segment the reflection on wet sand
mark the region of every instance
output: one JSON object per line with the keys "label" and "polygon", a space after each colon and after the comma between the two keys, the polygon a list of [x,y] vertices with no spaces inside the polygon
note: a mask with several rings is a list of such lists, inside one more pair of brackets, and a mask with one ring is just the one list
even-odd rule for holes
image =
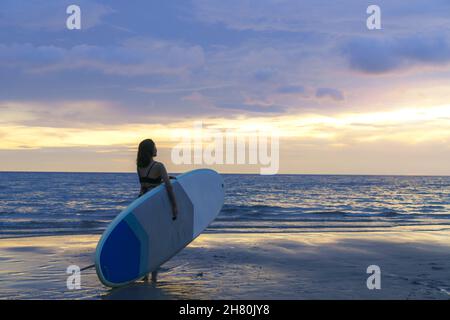
{"label": "reflection on wet sand", "polygon": [[[0,239],[0,283],[0,298],[45,299],[381,299],[449,299],[450,279],[447,274],[450,267],[450,231],[444,230],[419,231],[401,228],[394,232],[312,233],[280,234],[203,234],[190,245],[161,267],[156,284],[141,281],[125,287],[112,289],[101,286],[94,269],[82,271],[81,290],[69,290],[66,286],[67,277],[66,268],[73,264],[83,267],[91,264],[99,236],[63,236],[8,239]],[[366,286],[367,267],[374,264],[381,268],[382,290],[368,290]]]}
{"label": "reflection on wet sand", "polygon": [[124,287],[111,289],[106,292],[101,298],[107,300],[121,300],[136,299],[136,297],[140,297],[140,299],[151,300],[167,300],[176,299],[176,297],[171,295],[162,288],[158,287],[157,284],[141,282],[138,282]]}

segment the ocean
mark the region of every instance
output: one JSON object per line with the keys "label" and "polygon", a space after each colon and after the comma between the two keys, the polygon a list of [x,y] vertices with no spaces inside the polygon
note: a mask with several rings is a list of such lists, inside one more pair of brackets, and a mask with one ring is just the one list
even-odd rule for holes
{"label": "ocean", "polygon": [[[269,176],[238,174],[224,174],[226,192],[225,204],[219,216],[205,232],[210,233],[276,233],[385,231],[398,227],[413,227],[417,230],[439,229],[446,230],[450,224],[450,177],[400,176],[303,175],[281,175]],[[135,173],[56,173],[0,172],[0,238],[24,237],[54,235],[68,235],[101,234],[109,222],[137,197],[140,186]]]}

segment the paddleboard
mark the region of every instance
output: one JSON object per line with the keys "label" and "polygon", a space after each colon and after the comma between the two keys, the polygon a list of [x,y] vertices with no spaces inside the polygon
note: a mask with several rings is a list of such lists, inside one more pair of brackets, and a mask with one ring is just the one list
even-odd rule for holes
{"label": "paddleboard", "polygon": [[173,221],[170,201],[164,184],[153,189],[133,202],[112,221],[103,234],[98,243],[95,256],[95,265],[98,277],[103,284],[110,287],[122,286],[133,282],[156,270],[161,265],[167,261],[202,233],[216,217],[222,208],[224,200],[224,183],[222,178],[215,170],[205,169],[199,169],[182,174],[171,180],[178,207],[178,218]]}

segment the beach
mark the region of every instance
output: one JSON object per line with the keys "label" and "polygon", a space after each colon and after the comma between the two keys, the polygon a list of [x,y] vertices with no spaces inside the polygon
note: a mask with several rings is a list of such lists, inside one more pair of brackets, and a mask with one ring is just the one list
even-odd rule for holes
{"label": "beach", "polygon": [[[223,175],[226,186],[225,203],[219,215],[201,235],[161,267],[157,284],[139,282],[119,289],[111,289],[102,285],[93,268],[82,271],[80,289],[70,290],[66,286],[68,266],[75,265],[81,269],[93,264],[95,248],[100,237],[111,221],[136,198],[136,178],[134,174],[66,173],[0,173],[0,239],[0,299],[403,299],[450,299],[450,177],[338,176],[279,175],[275,176],[243,175]],[[380,268],[381,289],[369,290],[366,283],[368,278],[367,268],[374,265]]]}
{"label": "beach", "polygon": [[[111,289],[101,285],[94,268],[81,272],[81,289],[69,290],[66,285],[67,277],[66,269],[70,265],[77,265],[81,268],[92,264],[93,256],[99,235],[52,236],[0,239],[0,257],[2,268],[0,272],[0,299],[403,299],[450,299],[450,229],[435,228],[428,231],[400,228],[386,232],[268,233],[243,234],[231,233],[203,234],[173,258],[161,267],[156,284],[141,282],[117,289]],[[381,289],[368,290],[366,283],[369,276],[366,272],[369,265],[378,265],[381,270]]]}

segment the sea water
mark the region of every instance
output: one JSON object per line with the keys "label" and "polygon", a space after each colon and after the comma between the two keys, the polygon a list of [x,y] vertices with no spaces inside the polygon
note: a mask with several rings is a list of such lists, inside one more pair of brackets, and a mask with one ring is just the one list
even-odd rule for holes
{"label": "sea water", "polygon": [[[281,175],[269,176],[238,174],[223,175],[226,191],[224,207],[218,217],[205,232],[210,233],[286,233],[307,232],[388,230],[397,227],[412,227],[421,229],[447,227],[450,223],[450,177],[400,176],[297,175]],[[135,173],[56,173],[0,172],[0,238],[74,234],[101,234],[109,222],[135,199],[139,191],[139,183]]]}

